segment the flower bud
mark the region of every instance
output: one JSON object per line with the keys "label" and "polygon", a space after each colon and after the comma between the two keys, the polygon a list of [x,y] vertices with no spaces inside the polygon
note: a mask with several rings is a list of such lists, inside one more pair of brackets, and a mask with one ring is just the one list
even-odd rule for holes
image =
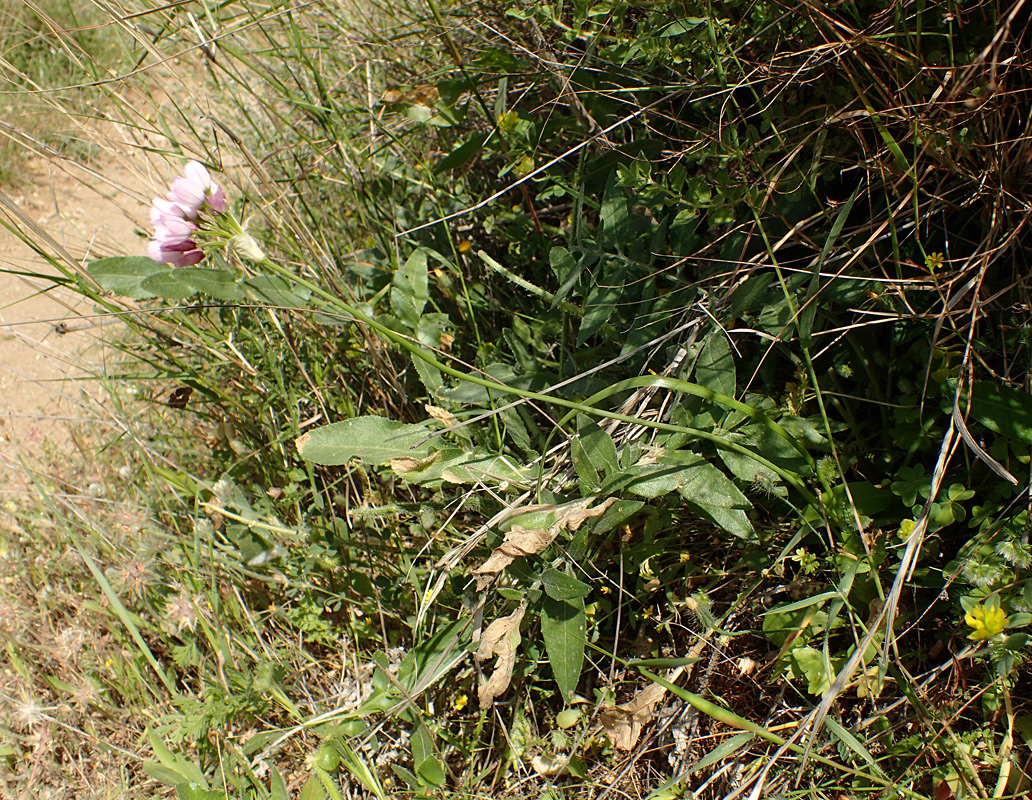
{"label": "flower bud", "polygon": [[262,261],[267,257],[254,238],[249,233],[240,233],[230,238],[229,243],[229,250],[239,257],[255,263]]}

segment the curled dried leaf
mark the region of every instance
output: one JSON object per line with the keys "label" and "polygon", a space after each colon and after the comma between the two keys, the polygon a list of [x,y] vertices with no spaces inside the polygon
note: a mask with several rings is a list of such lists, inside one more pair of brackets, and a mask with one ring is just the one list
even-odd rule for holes
{"label": "curled dried leaf", "polygon": [[597,506],[589,507],[590,499],[567,504],[560,507],[561,512],[557,517],[556,522],[549,528],[556,528],[556,532],[563,529],[575,532],[587,519],[600,517],[618,499],[614,497],[606,500]]}
{"label": "curled dried leaf", "polygon": [[457,421],[455,416],[450,412],[444,409],[432,405],[428,403],[424,407],[430,417],[442,423],[447,427],[455,425]]}
{"label": "curled dried leaf", "polygon": [[640,736],[643,727],[654,717],[656,707],[665,695],[666,689],[656,684],[652,684],[640,691],[627,703],[604,708],[599,714],[603,728],[611,743],[619,750],[632,751]]}
{"label": "curled dried leaf", "polygon": [[[657,707],[666,695],[667,689],[658,683],[653,683],[636,693],[630,701],[616,706],[605,706],[600,713],[601,722],[606,735],[617,749],[625,751],[633,750],[640,736],[643,726],[654,718]],[[683,673],[685,667],[681,666],[671,671],[665,676],[666,680],[672,683]]]}
{"label": "curled dried leaf", "polygon": [[436,451],[425,458],[421,459],[417,459],[406,456],[398,457],[390,459],[389,464],[393,471],[399,475],[423,469],[431,464],[441,456],[441,451]]}
{"label": "curled dried leaf", "polygon": [[515,663],[516,651],[521,639],[519,627],[528,606],[526,598],[510,615],[494,620],[483,632],[474,658],[481,664],[497,656],[497,661],[489,679],[478,688],[478,698],[481,711],[489,708],[498,696],[504,693],[509,685]]}
{"label": "curled dried leaf", "polygon": [[506,534],[503,542],[480,567],[474,570],[474,574],[478,575],[478,590],[488,586],[494,577],[517,558],[542,551],[553,541],[558,531],[535,529],[527,529],[514,524]]}
{"label": "curled dried leaf", "polygon": [[518,558],[540,552],[553,542],[562,530],[576,531],[587,519],[601,516],[618,498],[610,498],[597,506],[590,507],[591,498],[566,504],[556,508],[556,520],[546,529],[527,529],[514,524],[506,534],[503,543],[495,549],[484,563],[472,572],[478,576],[477,589],[482,590],[490,584],[496,575]]}

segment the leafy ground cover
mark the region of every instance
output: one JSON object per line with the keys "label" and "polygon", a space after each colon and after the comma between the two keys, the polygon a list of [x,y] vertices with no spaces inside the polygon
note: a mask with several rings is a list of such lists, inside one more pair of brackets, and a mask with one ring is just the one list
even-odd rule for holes
{"label": "leafy ground cover", "polygon": [[[126,503],[95,518],[95,500],[13,509],[8,564],[38,563],[9,590],[13,724],[3,732],[6,764],[24,780],[38,736],[58,736],[69,754],[119,731],[129,784],[146,793],[157,783],[185,798],[393,796],[1021,797],[1030,790],[1026,628],[1032,620],[1028,507],[1032,406],[1028,393],[1028,18],[1022,7],[989,2],[413,4],[352,8],[333,1],[139,4],[99,3],[141,67],[190,58],[205,71],[204,92],[149,110],[109,97],[127,123],[166,142],[170,161],[198,160],[229,197],[191,205],[175,252],[202,253],[179,268],[140,255],[55,266],[101,308],[127,314],[124,371],[109,378],[125,424],[102,442],[104,473]],[[21,618],[30,614],[100,634],[106,659],[60,660],[57,640],[28,638]],[[37,610],[18,603],[57,574],[67,588]],[[113,534],[106,521],[123,510],[136,522]],[[158,222],[165,246],[178,223]]]}

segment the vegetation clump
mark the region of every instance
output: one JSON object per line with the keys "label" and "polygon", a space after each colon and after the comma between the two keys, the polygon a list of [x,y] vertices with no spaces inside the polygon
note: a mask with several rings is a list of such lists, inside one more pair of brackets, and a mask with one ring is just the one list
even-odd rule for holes
{"label": "vegetation clump", "polygon": [[[1024,797],[1030,790],[1032,715],[1025,696],[1032,595],[1029,511],[1032,400],[1029,396],[1029,21],[1024,5],[997,2],[626,2],[410,4],[354,9],[337,0],[178,4],[157,6],[101,2],[112,25],[153,31],[135,44],[140,67],[189,58],[212,103],[202,121],[191,103],[119,109],[142,134],[163,137],[177,171],[188,156],[205,218],[156,204],[154,257],[133,254],[59,266],[70,285],[128,322],[122,383],[141,388],[150,405],[105,439],[106,453],[124,453],[146,558],[134,573],[92,517],[61,505],[31,511],[67,528],[80,564],[76,585],[122,650],[122,666],[88,673],[109,706],[131,710],[147,776],[187,798],[392,796],[689,797]],[[0,738],[1,756],[18,765],[47,716]],[[24,690],[64,703],[69,684],[36,678],[48,667],[23,665]]]}

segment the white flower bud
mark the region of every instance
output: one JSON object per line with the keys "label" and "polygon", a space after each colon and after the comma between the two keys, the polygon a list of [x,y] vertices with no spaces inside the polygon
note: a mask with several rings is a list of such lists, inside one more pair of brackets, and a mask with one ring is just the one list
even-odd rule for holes
{"label": "white flower bud", "polygon": [[249,233],[240,233],[229,239],[229,248],[231,252],[243,259],[256,263],[263,261],[266,256],[254,238]]}

